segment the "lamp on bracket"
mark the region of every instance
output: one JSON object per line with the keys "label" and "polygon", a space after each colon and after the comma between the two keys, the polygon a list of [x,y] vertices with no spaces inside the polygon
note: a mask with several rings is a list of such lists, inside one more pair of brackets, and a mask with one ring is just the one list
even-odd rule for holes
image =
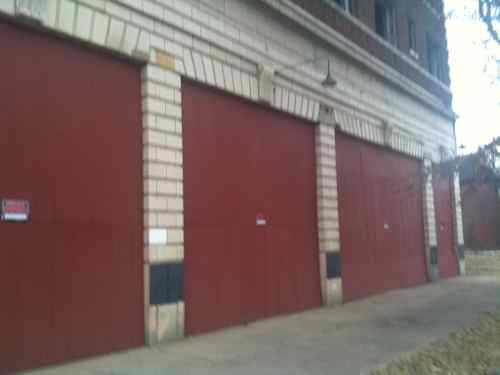
{"label": "lamp on bracket", "polygon": [[285,66],[275,69],[274,74],[279,73],[290,70],[295,70],[299,67],[312,63],[313,63],[327,59],[328,63],[327,68],[327,73],[325,79],[321,83],[322,86],[326,88],[332,88],[336,87],[338,83],[336,79],[332,77],[331,70],[331,65],[330,58],[325,56],[320,57],[316,57],[312,59],[307,59],[291,65]]}

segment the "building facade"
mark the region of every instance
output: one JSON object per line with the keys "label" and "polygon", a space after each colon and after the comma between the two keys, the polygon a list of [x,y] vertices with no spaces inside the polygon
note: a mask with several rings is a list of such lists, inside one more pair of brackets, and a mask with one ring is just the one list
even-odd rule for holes
{"label": "building facade", "polygon": [[[0,236],[4,241],[6,262],[1,262],[0,273],[9,287],[0,342],[0,373],[168,340],[323,305],[341,303],[391,289],[412,286],[464,273],[462,228],[458,176],[443,172],[440,163],[455,155],[454,114],[452,110],[442,1],[336,0],[4,0],[0,2],[0,36],[5,53],[0,65],[7,89],[0,94],[8,109],[2,116],[1,167],[15,177],[0,189],[0,197],[29,201],[30,217],[25,223],[0,222]],[[328,70],[337,84],[323,85]]]}

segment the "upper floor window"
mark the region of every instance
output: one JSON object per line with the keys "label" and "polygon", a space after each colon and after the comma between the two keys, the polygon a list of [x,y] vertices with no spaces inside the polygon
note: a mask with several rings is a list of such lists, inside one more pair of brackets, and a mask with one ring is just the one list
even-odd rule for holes
{"label": "upper floor window", "polygon": [[377,34],[379,35],[388,41],[395,44],[396,40],[395,14],[394,9],[389,2],[382,0],[377,0],[375,3],[375,25]]}
{"label": "upper floor window", "polygon": [[349,13],[353,14],[353,0],[323,0],[330,4],[334,3],[336,4]]}
{"label": "upper floor window", "polygon": [[428,34],[426,38],[427,50],[427,63],[429,72],[436,77],[442,81],[444,81],[444,62],[442,49],[439,43],[438,43]]}
{"label": "upper floor window", "polygon": [[412,17],[408,17],[408,34],[409,52],[414,58],[418,59],[417,47],[416,36],[416,27],[415,22]]}

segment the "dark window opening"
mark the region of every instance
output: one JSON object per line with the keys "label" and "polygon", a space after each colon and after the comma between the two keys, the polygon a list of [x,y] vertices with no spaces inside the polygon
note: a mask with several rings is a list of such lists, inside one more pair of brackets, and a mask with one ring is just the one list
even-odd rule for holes
{"label": "dark window opening", "polygon": [[395,26],[395,16],[393,8],[389,4],[384,1],[377,1],[375,4],[375,19],[376,33],[391,43],[395,43],[396,39],[395,34],[396,27]]}
{"label": "dark window opening", "polygon": [[439,79],[439,80],[444,81],[444,74],[445,76],[444,67],[443,52],[440,44],[435,41],[429,34],[426,39],[427,45],[427,60],[428,70],[431,74]]}
{"label": "dark window opening", "polygon": [[353,0],[323,0],[326,2],[330,4],[334,3],[336,4],[349,13],[353,14]]}
{"label": "dark window opening", "polygon": [[416,26],[414,20],[410,17],[408,17],[408,25],[409,45],[409,49],[414,51],[416,52],[417,51],[416,42]]}

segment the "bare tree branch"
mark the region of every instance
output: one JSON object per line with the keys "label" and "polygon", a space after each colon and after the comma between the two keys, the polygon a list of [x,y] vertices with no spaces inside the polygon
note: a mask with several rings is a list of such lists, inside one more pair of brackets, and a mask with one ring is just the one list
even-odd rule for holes
{"label": "bare tree branch", "polygon": [[497,29],[500,24],[500,0],[478,0],[478,10],[480,18],[486,25],[489,33],[495,42],[500,45],[500,37],[499,32]]}

